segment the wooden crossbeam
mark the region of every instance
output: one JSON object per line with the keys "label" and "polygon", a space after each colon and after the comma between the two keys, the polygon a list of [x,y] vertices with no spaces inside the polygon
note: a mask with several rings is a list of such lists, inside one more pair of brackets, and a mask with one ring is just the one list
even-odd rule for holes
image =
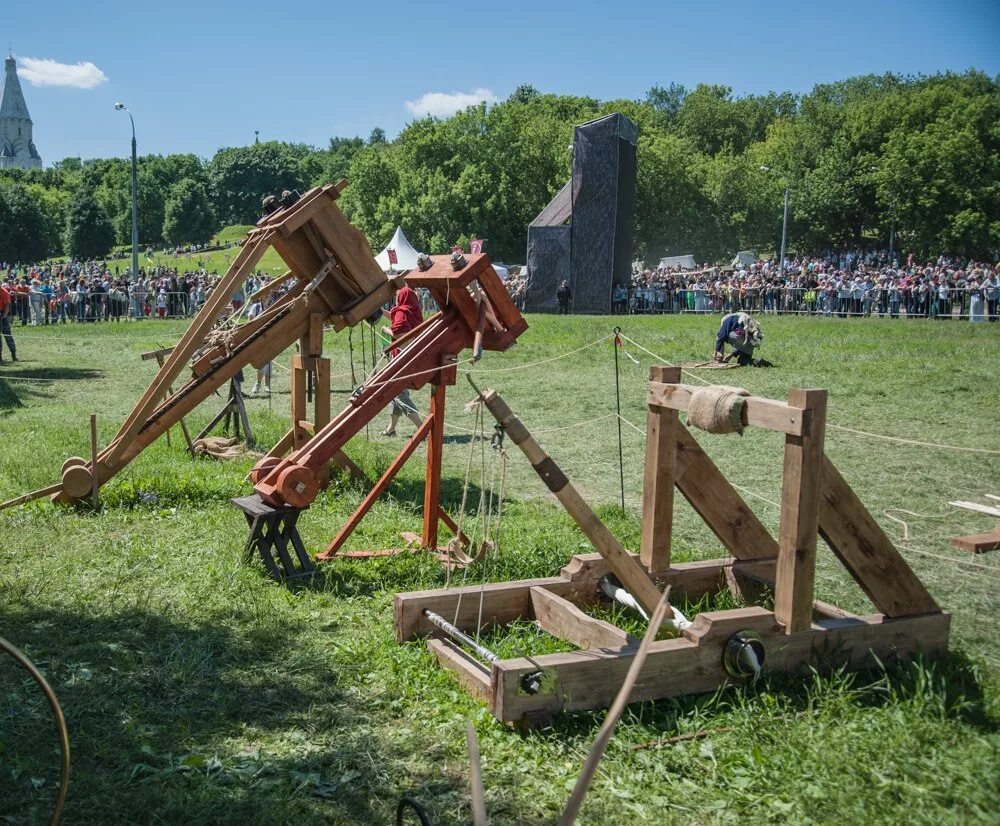
{"label": "wooden crossbeam", "polygon": [[598,648],[619,649],[636,642],[625,632],[610,623],[590,617],[574,604],[551,591],[540,587],[531,587],[529,591],[535,619],[544,631],[581,649],[586,650]]}
{"label": "wooden crossbeam", "polygon": [[[756,396],[748,396],[743,399],[745,406],[746,420],[748,425],[796,436],[800,436],[807,432],[810,426],[808,414],[793,404]],[[650,381],[647,391],[647,404],[680,411],[688,411],[692,394],[701,388],[685,384]]]}

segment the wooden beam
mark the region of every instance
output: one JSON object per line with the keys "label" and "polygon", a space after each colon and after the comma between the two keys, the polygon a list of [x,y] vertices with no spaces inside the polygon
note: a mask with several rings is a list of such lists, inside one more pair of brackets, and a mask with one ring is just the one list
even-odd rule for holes
{"label": "wooden beam", "polygon": [[[648,404],[643,487],[643,499],[640,559],[649,572],[663,570],[670,566],[676,453],[679,430],[679,413],[675,410]],[[649,382],[669,383],[680,381],[681,368],[669,366],[650,367]]]}
{"label": "wooden beam", "polygon": [[307,371],[304,365],[305,356],[297,355],[291,357],[291,370],[290,393],[291,417],[294,433],[294,449],[298,449],[305,443],[307,435],[299,425],[300,420],[306,419],[307,415],[306,389]]}
{"label": "wooden beam", "polygon": [[426,463],[422,537],[421,542],[423,547],[433,549],[437,547],[439,526],[441,473],[443,445],[446,385],[436,382],[432,387],[431,401],[428,418],[432,424],[427,432],[428,439]]}
{"label": "wooden beam", "polygon": [[521,449],[535,470],[571,516],[599,553],[607,559],[614,573],[625,588],[651,617],[660,600],[660,591],[635,559],[628,554],[611,532],[596,515],[561,470],[532,437],[523,424],[495,391],[487,390],[481,398],[494,417],[506,430],[514,443]]}
{"label": "wooden beam", "polygon": [[[808,415],[803,410],[790,403],[754,396],[749,396],[744,399],[748,425],[796,436],[800,436],[808,432],[810,425]],[[647,393],[647,404],[687,412],[690,402],[691,394],[702,388],[682,384],[650,382]]]}
{"label": "wooden beam", "polygon": [[[749,630],[759,633],[765,648],[765,665],[769,671],[794,672],[807,665],[824,670],[841,667],[858,669],[876,661],[911,658],[916,655],[939,655],[947,649],[950,616],[944,612],[892,620],[880,615],[822,621],[801,632],[787,636],[773,614],[759,607],[698,614],[693,626],[681,637],[652,643],[648,657],[630,699],[634,702],[698,693],[713,692],[733,681],[724,669],[722,653],[727,640],[738,631]],[[499,720],[513,722],[528,716],[571,710],[607,707],[613,700],[634,657],[634,647],[618,651],[597,650],[504,660],[492,664],[492,711]],[[522,677],[541,672],[542,690],[532,696],[523,690]]]}
{"label": "wooden beam", "polygon": [[819,532],[824,539],[879,612],[891,618],[939,611],[938,606],[925,587],[831,461],[825,457],[822,474],[823,482],[819,510]]}
{"label": "wooden beam", "polygon": [[598,648],[611,649],[618,649],[637,642],[626,633],[612,624],[589,616],[571,602],[544,588],[534,587],[529,590],[535,618],[542,630],[583,650]]}
{"label": "wooden beam", "polygon": [[428,416],[399,453],[330,543],[325,551],[317,555],[316,560],[321,561],[333,558],[377,500],[385,491],[393,479],[415,450],[431,430],[434,423],[432,418]]}
{"label": "wooden beam", "polygon": [[778,556],[778,546],[775,540],[684,425],[679,423],[676,460],[676,485],[694,509],[733,556],[743,560],[769,558]]}
{"label": "wooden beam", "polygon": [[427,640],[427,647],[437,659],[440,665],[455,673],[461,685],[476,699],[488,703],[490,699],[490,672],[486,670],[482,664],[450,640],[433,638]]}
{"label": "wooden beam", "polygon": [[1000,549],[1000,525],[991,532],[954,537],[950,541],[951,545],[962,550],[972,553],[982,553],[995,550]]}
{"label": "wooden beam", "polygon": [[778,559],[775,590],[775,615],[789,634],[807,629],[811,625],[814,597],[815,564],[819,505],[822,482],[827,391],[819,389],[796,389],[789,390],[789,405],[808,410],[810,418],[810,429],[807,435],[786,435],[785,442]]}

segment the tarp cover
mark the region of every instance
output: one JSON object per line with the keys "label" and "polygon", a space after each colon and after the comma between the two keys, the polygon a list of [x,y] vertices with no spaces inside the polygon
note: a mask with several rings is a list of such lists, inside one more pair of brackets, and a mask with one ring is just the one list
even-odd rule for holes
{"label": "tarp cover", "polygon": [[748,266],[755,264],[759,259],[757,252],[753,250],[746,250],[737,252],[732,262],[733,267],[737,266],[741,264]]}
{"label": "tarp cover", "polygon": [[552,312],[557,311],[556,290],[562,280],[570,281],[570,226],[530,226],[528,232],[527,264],[528,274],[525,298],[525,310],[531,312]]}
{"label": "tarp cover", "polygon": [[[411,245],[400,227],[397,227],[393,237],[383,250],[374,258],[384,272],[391,268],[400,271],[416,268],[417,264],[418,251]],[[389,259],[389,249],[395,250],[398,262],[393,266]]]}
{"label": "tarp cover", "polygon": [[575,127],[572,183],[571,264],[573,297],[572,308],[577,313],[610,313],[613,284],[630,282],[634,220],[637,126],[626,116],[616,113]]}
{"label": "tarp cover", "polygon": [[697,265],[694,256],[690,254],[685,255],[671,256],[664,257],[659,260],[659,268],[670,268],[679,267],[683,269],[695,269]]}

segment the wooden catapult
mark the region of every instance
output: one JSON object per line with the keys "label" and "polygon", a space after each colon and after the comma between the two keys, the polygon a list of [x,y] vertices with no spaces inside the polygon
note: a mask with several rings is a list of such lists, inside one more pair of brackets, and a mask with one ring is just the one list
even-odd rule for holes
{"label": "wooden catapult", "polygon": [[[827,391],[792,389],[787,403],[753,396],[743,399],[743,424],[785,433],[780,529],[776,541],[679,419],[697,389],[680,383],[680,367],[653,367],[649,383],[641,549],[637,556],[625,550],[494,390],[479,397],[599,552],[575,556],[557,577],[397,594],[394,607],[397,641],[427,636],[430,650],[500,721],[538,723],[558,711],[604,707],[613,700],[637,651],[638,641],[617,626],[588,614],[610,590],[627,592],[626,600],[651,616],[665,586],[672,598],[693,601],[728,590],[742,602],[756,602],[768,590],[774,591],[774,610],[756,606],[700,613],[677,637],[653,642],[630,700],[636,701],[713,691],[724,685],[754,680],[761,670],[792,672],[807,666],[861,668],[874,656],[881,659],[940,654],[947,648],[950,618],[936,603],[824,452]],[[879,612],[860,617],[813,597],[817,536],[822,537]],[[731,554],[731,558],[672,564],[670,557],[675,486]],[[573,645],[578,651],[500,660],[480,641],[479,634],[518,620],[535,620],[542,630]]]}
{"label": "wooden catapult", "polygon": [[[430,414],[321,558],[333,556],[423,439],[428,441],[422,546],[436,548],[440,520],[456,535],[457,526],[439,505],[446,386],[455,382],[459,352],[472,347],[475,359],[484,350],[507,350],[527,326],[485,254],[425,257],[421,270],[387,277],[374,259],[366,239],[343,215],[336,203],[346,182],[315,188],[300,197],[290,194],[265,200],[266,214],[244,240],[242,250],[176,346],[148,354],[160,364],[158,372],[109,445],[89,462],[75,456],[64,463],[60,482],[1,504],[2,509],[46,496],[57,502],[74,503],[91,495],[170,428],[249,365],[259,369],[298,341],[300,353],[291,358],[291,428],[251,472],[257,493],[232,501],[245,512],[252,531],[246,550],[257,549],[271,575],[281,579],[313,568],[294,523],[329,479],[331,463],[367,481],[342,448],[402,391],[433,384]],[[336,331],[382,317],[383,307],[405,283],[429,289],[441,310],[391,345],[404,348],[379,372],[373,371],[354,392],[346,409],[331,419],[330,362],[323,355],[324,324]],[[289,271],[251,297],[257,299],[284,286],[284,290],[266,310],[252,320],[230,328],[217,326],[238,287],[245,281],[268,247],[275,247]],[[173,385],[187,367],[192,375],[175,390]],[[221,415],[232,411],[231,398]],[[307,418],[310,396],[314,414]]]}

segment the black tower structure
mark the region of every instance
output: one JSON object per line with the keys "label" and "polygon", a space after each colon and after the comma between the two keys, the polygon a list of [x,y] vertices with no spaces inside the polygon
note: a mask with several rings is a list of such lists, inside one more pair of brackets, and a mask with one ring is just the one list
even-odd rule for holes
{"label": "black tower structure", "polygon": [[578,313],[610,313],[614,285],[630,281],[634,220],[638,129],[635,123],[622,114],[617,113],[577,126],[574,131],[572,178],[530,225],[528,231],[527,263],[529,275],[525,304],[526,311],[554,311],[556,307],[555,291],[562,280],[568,281],[573,292],[572,311]]}

